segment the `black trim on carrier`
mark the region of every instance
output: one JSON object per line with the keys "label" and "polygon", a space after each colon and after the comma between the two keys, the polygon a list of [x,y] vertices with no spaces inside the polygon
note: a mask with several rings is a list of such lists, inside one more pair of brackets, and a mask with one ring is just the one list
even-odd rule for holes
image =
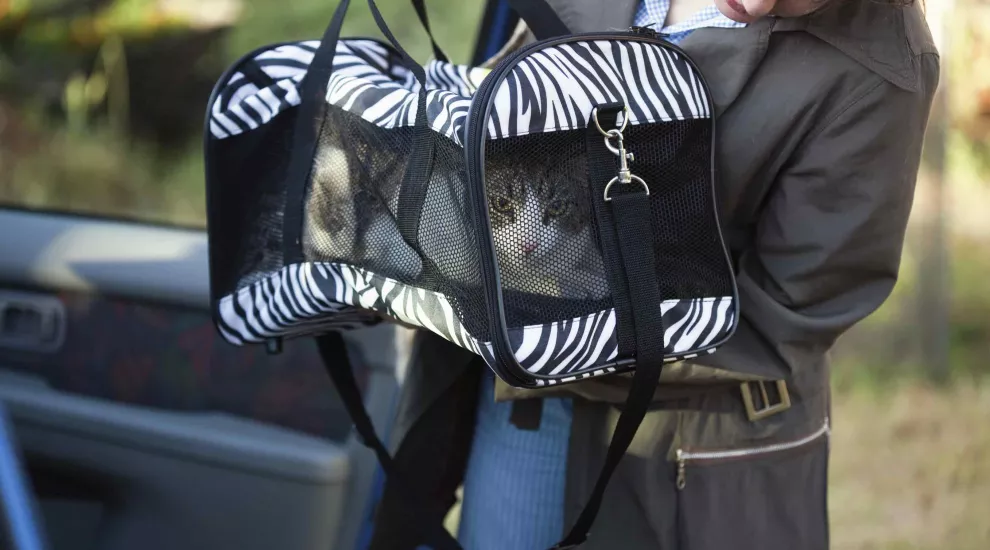
{"label": "black trim on carrier", "polygon": [[[731,260],[723,238],[717,212],[717,202],[715,198],[715,112],[708,83],[695,63],[682,49],[666,40],[658,33],[649,28],[631,27],[629,32],[604,32],[555,37],[526,45],[500,61],[476,91],[469,110],[464,145],[467,176],[467,199],[474,207],[474,225],[481,230],[481,269],[494,356],[498,365],[500,375],[521,385],[535,387],[531,380],[540,379],[554,382],[560,378],[526,371],[515,358],[509,342],[500,274],[497,261],[485,185],[484,160],[487,122],[492,107],[493,93],[508,73],[523,57],[543,48],[571,42],[583,42],[596,39],[637,41],[660,45],[679,54],[695,71],[704,89],[711,113],[711,138],[710,179],[713,215],[726,265],[731,269]],[[635,370],[636,358],[619,358],[613,361],[599,365],[597,369],[615,368],[617,373]],[[738,321],[733,323],[729,332],[720,339],[694,351],[699,354],[721,346],[735,333]],[[734,316],[738,320],[739,310],[737,282],[733,276],[731,280]]]}

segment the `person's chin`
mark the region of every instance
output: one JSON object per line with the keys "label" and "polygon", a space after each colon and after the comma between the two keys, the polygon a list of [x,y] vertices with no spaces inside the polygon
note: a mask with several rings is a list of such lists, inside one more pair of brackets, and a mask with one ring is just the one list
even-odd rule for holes
{"label": "person's chin", "polygon": [[760,16],[755,16],[748,13],[745,8],[739,0],[716,0],[716,5],[720,12],[731,20],[741,23],[750,23],[754,22],[760,18]]}
{"label": "person's chin", "polygon": [[750,14],[743,5],[741,0],[715,0],[716,5],[720,12],[730,19],[742,23],[752,23],[766,16],[783,18],[800,17],[816,11],[824,7],[829,3],[825,0],[815,1],[789,1],[783,0],[776,2],[769,14]]}

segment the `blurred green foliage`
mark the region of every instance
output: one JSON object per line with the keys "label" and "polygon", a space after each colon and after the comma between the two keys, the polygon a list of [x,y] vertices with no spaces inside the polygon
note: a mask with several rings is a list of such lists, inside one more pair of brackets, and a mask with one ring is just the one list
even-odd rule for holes
{"label": "blurred green foliage", "polygon": [[[286,9],[286,3],[269,0],[255,0],[245,6],[244,16],[230,35],[227,44],[233,58],[258,46],[283,40],[318,38],[322,35],[337,3],[327,0],[293,0],[291,9]],[[484,5],[483,0],[426,0],[426,6],[435,38],[453,63],[467,63],[471,56]],[[409,0],[377,0],[376,3],[396,38],[415,59],[425,63],[431,54],[428,38],[421,26]],[[341,35],[381,37],[365,1],[353,0]]]}
{"label": "blurred green foliage", "polygon": [[[931,376],[932,368],[921,360],[922,354],[920,333],[928,328],[924,318],[925,313],[918,299],[919,267],[918,248],[909,236],[898,283],[891,296],[879,310],[841,338],[834,353],[833,383],[841,391],[857,387],[885,388],[892,382],[914,379],[922,380]],[[990,356],[990,288],[985,282],[990,269],[990,239],[955,235],[950,243],[949,290],[949,374],[951,383],[967,383],[990,374],[990,366],[987,361]]]}
{"label": "blurred green foliage", "polygon": [[[290,4],[273,0],[50,0],[44,2],[20,0],[3,11],[0,1],[0,204],[82,212],[198,227],[206,225],[202,175],[201,128],[209,91],[224,69],[245,53],[265,44],[288,40],[320,38],[337,4],[326,0],[295,0]],[[453,62],[466,62],[471,56],[483,8],[483,1],[446,2],[437,0],[426,2],[436,38]],[[379,0],[377,4],[399,42],[416,58],[424,63],[431,55],[429,41],[409,0]],[[345,23],[343,35],[382,37],[366,3],[353,1]]]}

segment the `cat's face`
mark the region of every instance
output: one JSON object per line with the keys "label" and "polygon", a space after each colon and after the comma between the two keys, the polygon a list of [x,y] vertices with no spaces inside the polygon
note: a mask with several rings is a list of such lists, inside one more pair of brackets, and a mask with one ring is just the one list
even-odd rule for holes
{"label": "cat's face", "polygon": [[562,173],[551,171],[536,175],[519,170],[512,170],[493,175],[488,180],[488,196],[493,234],[501,263],[511,263],[521,267],[544,262],[566,262],[567,257],[576,257],[589,243],[590,226],[585,201],[581,200],[581,189],[575,182],[571,182]]}

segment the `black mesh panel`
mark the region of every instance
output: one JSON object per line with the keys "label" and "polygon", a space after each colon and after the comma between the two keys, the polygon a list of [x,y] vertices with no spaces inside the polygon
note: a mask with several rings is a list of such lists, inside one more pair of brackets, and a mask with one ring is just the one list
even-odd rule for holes
{"label": "black mesh panel", "polygon": [[508,326],[519,326],[573,318],[593,313],[610,306],[610,292],[597,239],[590,193],[587,182],[584,132],[556,132],[487,141],[485,157],[485,185]]}
{"label": "black mesh panel", "polygon": [[[508,325],[519,326],[569,319],[593,313],[612,305],[587,178],[586,132],[575,130],[487,141],[485,182]],[[728,296],[732,294],[731,275],[722,250],[715,218],[711,186],[710,121],[683,121],[629,127],[624,133],[626,148],[636,156],[629,169],[645,180],[651,189],[657,273],[663,299]]]}
{"label": "black mesh panel", "polygon": [[665,299],[732,296],[733,288],[730,267],[725,256],[717,223],[711,178],[711,124],[706,120],[669,122],[658,126],[634,126],[626,130],[626,146],[636,155],[630,169],[650,184],[657,269],[661,284],[661,294]]}
{"label": "black mesh panel", "polygon": [[285,197],[284,174],[288,163],[292,128],[295,120],[295,110],[275,118],[272,122],[255,130],[221,140],[212,140],[210,147],[208,181],[209,203],[209,228],[211,243],[211,290],[217,298],[265,277],[283,267],[282,240],[282,223]]}
{"label": "black mesh panel", "polygon": [[473,208],[467,201],[467,182],[464,170],[464,149],[444,137],[436,136],[434,167],[420,220],[419,237],[420,246],[431,267],[435,268],[432,279],[423,281],[424,287],[433,289],[450,298],[454,310],[470,333],[486,341],[490,340],[484,289],[481,282],[479,233],[474,223]]}
{"label": "black mesh panel", "polygon": [[306,206],[303,240],[304,255],[307,259],[348,263],[406,283],[414,282],[423,270],[420,255],[402,239],[396,224],[399,189],[412,146],[413,128],[382,129],[335,107],[329,106],[317,149]]}
{"label": "black mesh panel", "polygon": [[465,196],[466,183],[463,171],[463,150],[448,139],[429,131],[425,138],[435,140],[434,162],[429,182],[410,182],[410,185],[428,185],[421,213],[410,214],[419,220],[418,232],[407,243],[397,225],[400,189],[415,139],[423,139],[425,134],[413,127],[384,129],[331,105],[322,130],[306,205],[303,247],[306,260],[338,262],[366,269],[380,275],[446,296],[455,314],[474,336],[487,338],[487,325],[478,256],[478,242]]}

